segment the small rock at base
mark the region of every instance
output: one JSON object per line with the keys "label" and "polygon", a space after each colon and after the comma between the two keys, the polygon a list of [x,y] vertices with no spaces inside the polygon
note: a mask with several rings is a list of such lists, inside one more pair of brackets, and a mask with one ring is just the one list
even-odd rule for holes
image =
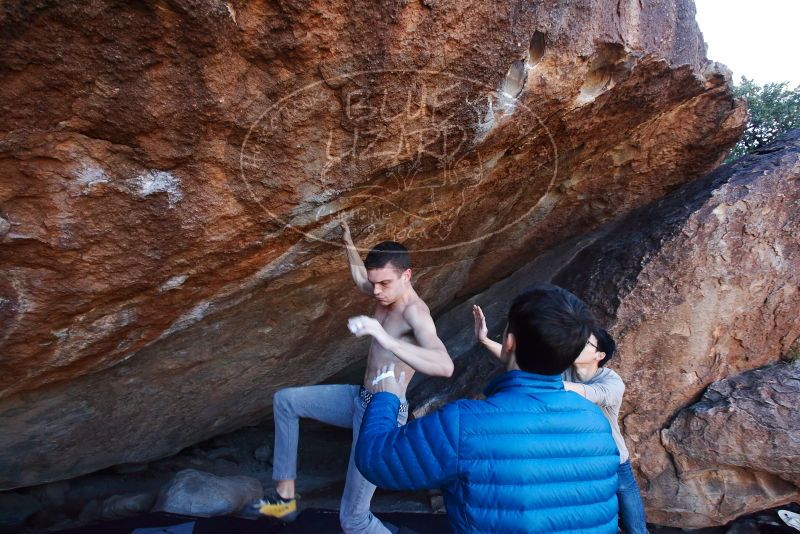
{"label": "small rock at base", "polygon": [[163,487],[153,510],[179,514],[207,517],[232,514],[257,501],[263,497],[263,489],[259,480],[245,476],[220,477],[212,474],[190,469],[178,472],[173,479]]}

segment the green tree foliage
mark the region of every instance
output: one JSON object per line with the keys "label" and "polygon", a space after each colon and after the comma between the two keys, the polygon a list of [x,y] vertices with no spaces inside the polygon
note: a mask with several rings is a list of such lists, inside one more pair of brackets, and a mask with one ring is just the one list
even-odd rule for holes
{"label": "green tree foliage", "polygon": [[800,86],[787,90],[788,82],[760,85],[742,76],[740,84],[734,87],[734,94],[747,100],[750,116],[743,134],[732,150],[727,161],[733,161],[767,144],[780,135],[790,130],[800,127]]}

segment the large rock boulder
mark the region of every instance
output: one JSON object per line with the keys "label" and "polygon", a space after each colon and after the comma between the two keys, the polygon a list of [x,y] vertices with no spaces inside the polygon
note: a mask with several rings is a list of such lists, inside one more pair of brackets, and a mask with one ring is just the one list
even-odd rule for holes
{"label": "large rock boulder", "polygon": [[390,237],[407,242],[417,252],[417,288],[437,313],[496,282],[548,249],[658,197],[715,166],[743,129],[744,106],[733,101],[725,68],[707,61],[692,2],[504,2],[416,1],[395,3],[196,0],[58,3],[39,0],[0,6],[0,271],[0,427],[14,431],[0,433],[0,488],[11,488],[76,476],[115,464],[147,461],[268,416],[273,392],[281,386],[316,383],[364,356],[365,341],[348,338],[345,317],[368,310],[369,300],[351,290],[335,219],[348,218],[362,247]]}
{"label": "large rock boulder", "polygon": [[[800,330],[800,204],[800,130],[796,130],[762,150],[688,184],[660,200],[589,234],[548,251],[512,276],[447,312],[436,323],[453,355],[458,354],[456,379],[423,381],[410,397],[419,404],[415,414],[421,415],[456,397],[478,394],[487,377],[500,371],[484,349],[474,346],[470,310],[473,301],[484,307],[492,336],[500,337],[510,299],[531,282],[548,281],[567,287],[585,300],[612,332],[618,343],[619,354],[610,364],[627,382],[621,423],[645,499],[649,521],[657,524],[697,528],[725,523],[740,515],[800,498],[795,475],[777,475],[787,469],[787,459],[778,460],[782,439],[774,442],[777,449],[758,441],[727,458],[714,448],[701,452],[708,443],[723,445],[727,442],[714,434],[689,440],[683,453],[678,445],[690,431],[686,425],[666,432],[679,410],[694,403],[712,382],[775,362],[782,356],[795,358]],[[785,394],[763,404],[761,410],[783,412],[798,401],[787,386]],[[731,427],[729,440],[740,441],[757,437]],[[774,424],[793,422],[788,414],[774,414]],[[738,388],[718,386],[716,394]],[[749,464],[742,459],[754,452]],[[769,376],[770,369],[754,376]],[[700,463],[688,463],[695,455]]]}
{"label": "large rock boulder", "polygon": [[[729,522],[734,507],[707,499],[717,488],[695,484],[688,489],[660,434],[680,409],[694,402],[712,382],[777,361],[800,336],[800,210],[800,130],[796,130],[753,155],[717,170],[659,201],[622,219],[610,233],[582,251],[553,281],[571,289],[587,301],[612,328],[621,354],[614,366],[627,382],[622,425],[644,486],[650,521],[689,528]],[[761,505],[784,500],[785,493],[773,494],[772,481],[754,479],[749,495],[761,494]],[[675,506],[679,493],[684,504]]]}
{"label": "large rock boulder", "polygon": [[716,509],[715,521],[726,521],[740,515],[791,502],[800,496],[800,412],[800,361],[775,364],[713,383],[703,395],[700,401],[681,411],[669,427],[661,432],[662,442],[673,459],[679,480],[678,493],[671,498],[671,513],[694,514]]}

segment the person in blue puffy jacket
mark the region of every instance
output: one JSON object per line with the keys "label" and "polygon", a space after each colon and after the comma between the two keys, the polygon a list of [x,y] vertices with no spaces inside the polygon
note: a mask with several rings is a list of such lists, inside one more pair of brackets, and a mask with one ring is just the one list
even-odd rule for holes
{"label": "person in blue puffy jacket", "polygon": [[[620,528],[624,534],[647,534],[645,510],[632,468],[628,450],[619,427],[619,416],[625,389],[624,383],[618,374],[605,366],[615,353],[616,344],[610,334],[604,329],[597,327],[593,332],[583,350],[570,367],[562,375],[565,389],[581,395],[600,407],[610,424],[613,436],[619,450],[621,462],[617,472],[619,483],[617,494],[620,524]],[[473,313],[476,340],[496,356],[500,356],[502,348],[501,344],[489,339],[485,316],[480,306],[474,305]]]}
{"label": "person in blue puffy jacket", "polygon": [[381,488],[396,489],[442,488],[453,532],[517,533],[546,532],[616,533],[619,453],[606,417],[594,403],[565,390],[561,375],[585,348],[596,322],[583,302],[565,289],[541,283],[518,296],[511,304],[499,358],[508,370],[489,383],[485,400],[460,400],[398,429],[397,417],[405,376],[395,377],[391,368],[380,369],[375,378],[387,376],[377,382],[377,392],[365,413],[355,453],[356,466],[367,479]]}

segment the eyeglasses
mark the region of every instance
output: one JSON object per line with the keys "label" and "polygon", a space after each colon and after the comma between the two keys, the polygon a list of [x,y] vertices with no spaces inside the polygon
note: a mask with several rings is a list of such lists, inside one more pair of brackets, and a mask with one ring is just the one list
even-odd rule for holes
{"label": "eyeglasses", "polygon": [[599,351],[599,347],[595,344],[593,343],[589,340],[587,340],[587,345],[592,346],[594,349]]}

